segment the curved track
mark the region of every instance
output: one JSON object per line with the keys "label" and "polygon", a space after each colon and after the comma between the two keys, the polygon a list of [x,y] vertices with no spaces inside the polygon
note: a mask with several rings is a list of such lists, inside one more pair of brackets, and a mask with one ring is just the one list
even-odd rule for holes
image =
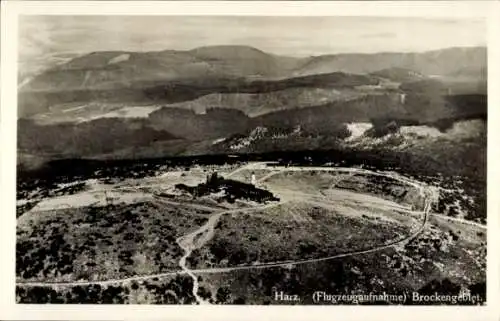
{"label": "curved track", "polygon": [[[280,202],[251,208],[235,209],[222,211],[212,214],[206,224],[194,231],[177,239],[177,243],[185,252],[179,262],[181,270],[172,272],[144,275],[138,275],[125,278],[104,280],[63,282],[41,282],[17,281],[17,286],[28,287],[40,286],[41,287],[57,287],[91,285],[97,284],[102,285],[108,285],[172,276],[182,274],[188,274],[193,280],[193,293],[198,303],[205,303],[197,294],[198,282],[196,274],[220,273],[240,270],[259,269],[317,262],[358,255],[368,254],[383,250],[410,241],[419,235],[424,229],[426,225],[430,211],[432,200],[430,196],[425,189],[425,185],[396,174],[384,174],[356,168],[314,167],[268,167],[264,165],[263,168],[275,170],[258,181],[261,182],[269,178],[278,173],[285,171],[309,171],[313,170],[345,172],[357,172],[390,177],[407,184],[417,187],[425,198],[425,203],[422,223],[417,231],[408,236],[392,241],[380,246],[318,258],[290,261],[270,262],[229,267],[198,269],[189,269],[186,265],[186,260],[191,254],[193,250],[202,246],[212,238],[214,231],[214,226],[222,215],[234,213],[246,213],[276,206],[283,204],[285,202]],[[257,163],[241,167],[228,175],[228,178],[243,169],[248,169],[259,168],[263,163]]]}
{"label": "curved track", "polygon": [[[424,212],[424,218],[423,222],[418,230],[412,234],[401,239],[395,240],[381,246],[367,249],[338,254],[331,256],[319,258],[290,261],[272,262],[229,267],[198,269],[189,269],[185,268],[185,260],[196,247],[188,246],[181,246],[186,252],[182,259],[184,259],[184,268],[180,271],[171,272],[139,276],[134,276],[126,278],[97,281],[54,282],[18,282],[17,286],[68,286],[89,285],[94,284],[105,285],[157,278],[171,276],[181,274],[188,274],[194,277],[193,273],[204,274],[229,272],[239,270],[266,268],[317,262],[345,257],[371,253],[379,251],[410,241],[419,235],[425,227],[428,217],[428,210],[430,207],[430,203],[428,203]],[[220,213],[214,214],[211,224],[215,224],[220,216],[231,213],[240,212],[247,212],[260,210],[264,207],[257,207],[252,209],[242,210],[233,210]],[[197,230],[190,234],[189,237],[190,238],[204,232]],[[185,240],[186,236],[184,236],[178,239]],[[276,206],[283,203],[272,204]],[[206,224],[201,228],[206,229]]]}

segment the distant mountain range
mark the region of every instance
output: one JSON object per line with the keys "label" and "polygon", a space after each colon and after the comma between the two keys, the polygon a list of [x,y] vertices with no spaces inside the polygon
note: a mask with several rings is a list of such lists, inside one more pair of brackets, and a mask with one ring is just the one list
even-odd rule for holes
{"label": "distant mountain range", "polygon": [[[73,102],[85,102],[97,100],[130,102],[130,100],[149,103],[153,102],[168,103],[192,99],[208,93],[271,92],[288,88],[303,87],[305,81],[308,87],[320,87],[336,85],[329,77],[316,77],[320,74],[336,74],[336,81],[342,81],[340,74],[347,78],[346,86],[354,76],[349,74],[371,74],[399,81],[403,80],[407,81],[420,76],[460,77],[466,80],[486,81],[486,49],[481,47],[467,48],[454,48],[422,53],[339,54],[305,58],[295,58],[272,55],[251,47],[241,46],[203,47],[188,51],[132,52],[95,52],[78,57],[59,65],[54,66],[34,77],[21,88],[19,111],[21,116],[37,113],[54,104]],[[372,84],[374,80],[365,77],[350,85],[362,83]],[[304,77],[311,75],[316,76],[312,78]]]}
{"label": "distant mountain range", "polygon": [[[254,151],[285,148],[301,148],[311,143],[318,149],[353,136],[347,125],[353,123],[370,123],[377,128],[386,128],[389,123],[399,126],[429,126],[447,131],[455,122],[471,119],[486,119],[486,92],[487,70],[486,47],[452,48],[421,53],[344,54],[300,58],[278,56],[245,46],[212,46],[187,51],[131,52],[122,51],[89,53],[54,64],[52,59],[47,70],[37,66],[38,74],[23,79],[18,95],[18,147],[22,155],[40,155],[47,158],[82,157],[129,157],[146,154],[161,156],[217,152],[228,153],[238,151],[237,141],[247,144],[240,151]],[[266,140],[266,147],[254,146],[263,135],[274,141]],[[278,143],[286,136],[290,144]]]}
{"label": "distant mountain range", "polygon": [[460,73],[467,75],[476,75],[486,69],[486,47],[452,48],[421,53],[336,54],[302,58],[296,58],[273,55],[248,46],[212,46],[186,51],[167,50],[156,52],[133,52],[119,51],[95,52],[71,59],[69,62],[55,66],[35,77],[25,89],[25,91],[38,90],[54,91],[129,87],[136,83],[163,82],[195,79],[216,78],[284,78],[338,72],[354,74],[367,74],[390,68],[405,69],[428,76],[437,75],[445,76]]}
{"label": "distant mountain range", "polygon": [[326,55],[311,58],[297,70],[301,74],[310,74],[323,73],[335,71],[341,71],[351,73],[370,73],[389,68],[404,68],[428,76],[438,75],[443,76],[456,74],[460,70],[464,70],[463,67],[467,65],[469,73],[473,74],[485,68],[487,52],[485,47],[457,47],[418,53],[387,53],[365,54],[348,54]]}

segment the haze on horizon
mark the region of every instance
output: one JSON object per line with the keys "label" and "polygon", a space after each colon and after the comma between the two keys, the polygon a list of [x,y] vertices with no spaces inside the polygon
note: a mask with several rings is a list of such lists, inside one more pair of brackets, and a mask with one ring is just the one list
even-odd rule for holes
{"label": "haze on horizon", "polygon": [[118,50],[130,51],[187,50],[202,46],[219,45],[248,45],[270,53],[288,56],[311,56],[340,53],[411,52],[417,52],[452,47],[486,46],[486,21],[476,19],[436,19],[414,18],[360,17],[312,17],[216,16],[21,16],[19,26],[19,57],[21,62],[56,53],[85,53],[95,51]]}

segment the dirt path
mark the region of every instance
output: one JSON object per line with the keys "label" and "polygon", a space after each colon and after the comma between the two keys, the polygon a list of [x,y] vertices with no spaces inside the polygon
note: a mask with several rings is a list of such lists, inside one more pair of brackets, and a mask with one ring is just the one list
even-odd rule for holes
{"label": "dirt path", "polygon": [[192,279],[193,280],[193,284],[192,293],[196,300],[197,304],[206,304],[207,302],[202,298],[198,295],[199,284],[198,279],[188,267],[187,269],[186,262],[187,258],[191,255],[192,250],[189,249],[189,247],[183,248],[183,246],[178,240],[178,243],[185,252],[185,253],[182,257],[179,262],[179,266],[181,267],[182,271],[188,274]]}
{"label": "dirt path", "polygon": [[[177,243],[185,252],[179,261],[180,271],[176,271],[157,274],[138,276],[133,276],[126,278],[98,281],[54,282],[32,282],[18,281],[17,286],[27,287],[34,286],[51,287],[85,285],[96,284],[105,285],[121,283],[132,281],[152,279],[182,274],[188,274],[193,280],[193,294],[199,304],[207,303],[201,298],[197,294],[199,286],[198,280],[195,274],[208,273],[220,273],[241,270],[257,269],[301,264],[324,261],[334,259],[377,252],[412,240],[422,232],[427,222],[433,200],[433,194],[432,190],[426,190],[424,185],[415,181],[400,177],[399,175],[383,174],[355,168],[326,168],[322,167],[316,168],[278,168],[271,168],[277,171],[272,174],[287,170],[300,171],[319,170],[369,173],[375,175],[388,176],[409,184],[418,188],[426,199],[423,213],[423,221],[419,229],[410,235],[397,240],[393,240],[381,246],[319,258],[292,261],[272,262],[220,268],[193,269],[189,269],[186,265],[187,258],[191,255],[194,250],[201,247],[205,244],[213,237],[215,226],[222,215],[240,212],[246,213],[276,206],[283,204],[285,202],[280,202],[252,208],[237,209],[225,210],[211,215],[207,223],[202,226],[198,229],[177,239]],[[259,163],[252,164],[251,168],[259,168]],[[250,168],[250,166],[244,166],[241,168]],[[269,178],[273,175],[265,175]],[[321,197],[321,195],[315,195],[315,197]],[[239,170],[232,171],[233,174]],[[306,196],[306,194],[300,196]]]}
{"label": "dirt path", "polygon": [[[410,241],[419,235],[425,227],[427,220],[430,207],[430,202],[423,213],[424,219],[422,224],[419,229],[410,235],[400,239],[394,240],[386,244],[377,247],[356,251],[338,254],[326,257],[319,258],[290,261],[271,262],[256,264],[251,264],[231,267],[196,269],[190,269],[186,268],[180,271],[170,272],[158,274],[141,276],[137,276],[121,279],[98,281],[66,282],[18,282],[17,286],[40,286],[44,287],[53,286],[65,286],[86,285],[95,284],[106,285],[141,280],[171,276],[181,274],[187,274],[194,278],[195,274],[203,274],[222,273],[241,270],[259,269],[284,266],[293,264],[294,265],[317,262],[352,256],[377,252]],[[191,249],[187,250],[183,258],[187,258],[194,248],[189,246],[189,241],[186,247]],[[198,230],[190,234],[190,235],[205,228],[203,227]],[[223,215],[219,213],[217,220]],[[262,209],[263,208],[257,208],[253,210]],[[276,203],[274,206],[280,205]]]}
{"label": "dirt path", "polygon": [[198,304],[207,304],[207,302],[201,298],[198,294],[199,284],[197,276],[187,267],[186,262],[187,258],[191,255],[192,251],[204,245],[207,241],[213,237],[215,225],[218,221],[221,216],[227,212],[220,212],[210,216],[206,224],[202,226],[198,229],[193,232],[183,236],[179,237],[176,241],[178,244],[185,252],[179,262],[181,269],[191,277],[193,281],[193,287],[192,292]]}
{"label": "dirt path", "polygon": [[221,208],[207,206],[199,204],[185,203],[172,201],[168,199],[168,198],[153,194],[153,198],[159,202],[168,205],[172,205],[191,208],[203,211],[207,211],[212,212],[219,210],[221,210]]}
{"label": "dirt path", "polygon": [[176,241],[185,252],[179,262],[181,269],[193,279],[193,287],[192,292],[198,304],[208,304],[208,301],[203,300],[198,294],[199,284],[197,276],[193,272],[196,270],[192,270],[187,267],[186,262],[187,258],[192,254],[193,250],[200,248],[213,238],[215,231],[215,227],[222,215],[234,213],[238,212],[243,213],[260,210],[280,205],[281,203],[275,203],[248,209],[236,209],[228,210],[216,213],[210,216],[206,224],[205,224],[198,229],[186,235],[179,237]]}

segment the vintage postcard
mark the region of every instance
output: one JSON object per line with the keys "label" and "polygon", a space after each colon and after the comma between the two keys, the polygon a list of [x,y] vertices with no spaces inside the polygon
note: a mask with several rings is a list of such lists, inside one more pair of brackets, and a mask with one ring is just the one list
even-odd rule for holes
{"label": "vintage postcard", "polygon": [[488,141],[493,144],[491,102],[495,72],[490,65],[499,62],[492,34],[496,29],[492,16],[499,3],[377,3],[268,3],[254,9],[252,3],[166,3],[12,2],[2,6],[2,147],[2,181],[3,251],[12,257],[11,264],[3,266],[10,317],[129,319],[162,318],[177,315],[242,318],[246,311],[286,318],[317,315],[319,305],[325,318],[349,306],[350,317],[390,304],[409,317],[406,306],[418,306],[429,314],[438,306],[453,307],[458,319],[468,315],[456,307],[475,306],[468,314],[493,319],[498,289],[498,244],[490,233],[498,233],[498,213],[487,185],[497,182],[488,172]]}

